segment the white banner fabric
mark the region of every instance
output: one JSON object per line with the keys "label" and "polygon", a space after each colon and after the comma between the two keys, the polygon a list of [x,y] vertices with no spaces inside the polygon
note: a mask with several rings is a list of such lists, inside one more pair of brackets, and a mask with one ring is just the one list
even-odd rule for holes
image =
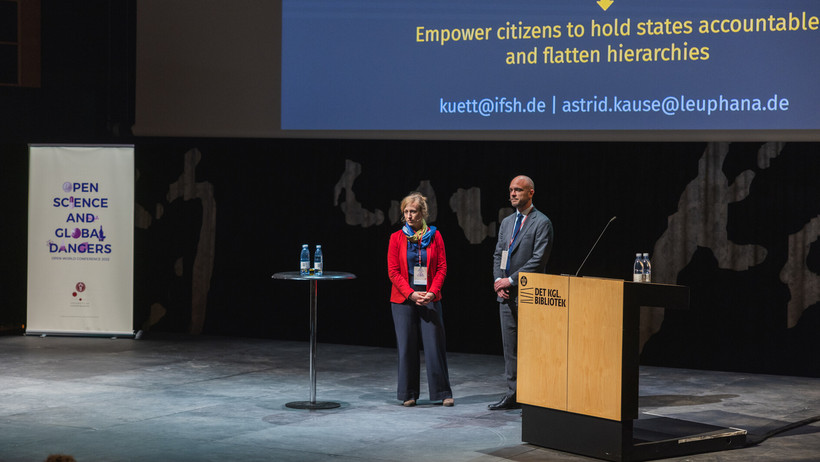
{"label": "white banner fabric", "polygon": [[28,251],[27,334],[55,334],[133,336],[133,244],[134,214],[134,146],[66,146],[30,145]]}

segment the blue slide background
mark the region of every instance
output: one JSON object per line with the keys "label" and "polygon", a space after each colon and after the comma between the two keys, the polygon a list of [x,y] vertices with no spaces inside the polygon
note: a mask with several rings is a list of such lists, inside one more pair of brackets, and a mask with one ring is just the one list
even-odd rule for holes
{"label": "blue slide background", "polygon": [[[283,0],[282,25],[282,130],[673,130],[820,129],[820,95],[816,89],[820,70],[820,30],[804,31],[698,34],[699,20],[798,16],[820,16],[820,2],[812,0],[763,1],[707,0],[668,1],[664,0],[616,1],[606,12],[593,1],[564,0],[548,1],[513,1]],[[683,99],[693,99],[694,108],[706,109],[710,100],[759,99],[764,106],[774,97],[789,100],[787,109],[752,111],[702,111],[666,110],[631,112],[616,110],[615,101],[657,100],[674,108]],[[709,47],[708,61],[607,63],[607,46],[629,48],[684,47],[684,41],[688,47]],[[431,29],[492,27],[490,40],[424,43],[416,42],[416,27]],[[494,33],[508,22],[529,25],[561,25],[562,38],[523,40],[498,40]],[[544,64],[541,52],[545,46],[602,50],[600,63]],[[636,36],[638,21],[691,20],[695,32],[685,35]],[[591,22],[611,23],[631,20],[630,36],[591,37]],[[480,101],[491,102],[489,114],[441,112],[441,102]],[[498,112],[499,102],[516,98],[525,106],[534,99],[545,103],[544,112],[522,113]],[[604,111],[563,112],[564,102],[581,100],[607,101]],[[538,48],[538,64],[505,64],[506,52],[529,51]],[[566,23],[584,25],[585,37],[567,37]]]}

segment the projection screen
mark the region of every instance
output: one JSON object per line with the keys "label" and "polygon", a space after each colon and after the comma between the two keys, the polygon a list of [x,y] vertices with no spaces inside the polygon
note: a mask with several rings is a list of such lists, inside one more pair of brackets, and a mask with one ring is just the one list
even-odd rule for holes
{"label": "projection screen", "polygon": [[662,0],[536,1],[375,0],[175,1],[144,0],[138,3],[136,135],[166,136],[415,138],[448,139],[663,140],[817,140],[820,133],[820,92],[814,91],[820,70],[820,3],[812,0],[765,1],[691,0],[686,2]]}

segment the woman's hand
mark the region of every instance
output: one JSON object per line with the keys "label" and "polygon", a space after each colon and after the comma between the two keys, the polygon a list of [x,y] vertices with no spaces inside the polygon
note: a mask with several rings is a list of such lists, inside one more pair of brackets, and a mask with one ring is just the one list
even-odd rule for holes
{"label": "woman's hand", "polygon": [[411,294],[409,298],[418,305],[421,306],[426,305],[433,301],[436,295],[432,292],[424,292],[416,291]]}

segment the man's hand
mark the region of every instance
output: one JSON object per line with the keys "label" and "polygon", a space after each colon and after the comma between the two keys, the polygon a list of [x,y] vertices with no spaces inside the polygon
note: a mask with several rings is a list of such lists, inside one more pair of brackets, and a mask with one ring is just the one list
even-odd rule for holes
{"label": "man's hand", "polygon": [[508,278],[500,278],[494,282],[494,290],[498,296],[504,299],[509,299],[509,295],[511,284]]}
{"label": "man's hand", "polygon": [[511,284],[509,278],[501,278],[497,280],[496,280],[494,284],[494,290],[497,292],[502,289],[506,289],[508,290],[511,286]]}

